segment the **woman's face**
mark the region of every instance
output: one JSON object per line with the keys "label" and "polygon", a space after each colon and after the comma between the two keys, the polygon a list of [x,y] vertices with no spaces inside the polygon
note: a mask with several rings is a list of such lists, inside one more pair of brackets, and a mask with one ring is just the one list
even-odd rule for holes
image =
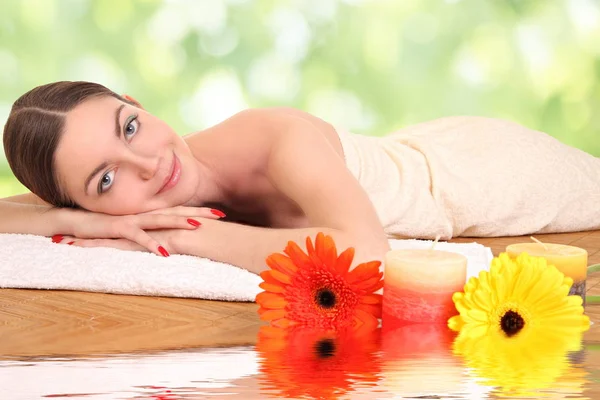
{"label": "woman's face", "polygon": [[72,200],[85,209],[115,215],[132,214],[184,204],[193,198],[199,180],[197,163],[184,140],[165,123],[142,109],[112,97],[103,97],[87,100],[68,113],[64,131],[55,155],[55,162],[59,180]]}

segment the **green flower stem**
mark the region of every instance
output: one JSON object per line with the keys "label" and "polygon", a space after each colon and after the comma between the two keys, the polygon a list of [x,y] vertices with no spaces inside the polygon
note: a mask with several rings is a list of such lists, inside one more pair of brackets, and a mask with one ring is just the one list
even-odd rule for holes
{"label": "green flower stem", "polygon": [[[600,304],[600,296],[595,295],[597,296],[588,295],[587,297],[586,295],[586,303],[587,305],[596,304]],[[600,271],[600,264],[595,264],[590,266],[589,266],[587,270],[588,275],[592,273]]]}
{"label": "green flower stem", "polygon": [[600,271],[600,264],[595,264],[588,267],[587,272],[589,274],[591,273]]}

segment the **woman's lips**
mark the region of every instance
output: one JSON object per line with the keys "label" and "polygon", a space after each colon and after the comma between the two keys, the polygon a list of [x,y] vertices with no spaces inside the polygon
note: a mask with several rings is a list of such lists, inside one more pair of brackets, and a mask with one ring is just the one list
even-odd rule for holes
{"label": "woman's lips", "polygon": [[171,173],[161,188],[157,193],[157,195],[168,190],[173,187],[179,182],[181,175],[181,165],[180,161],[176,155],[174,155],[172,168]]}

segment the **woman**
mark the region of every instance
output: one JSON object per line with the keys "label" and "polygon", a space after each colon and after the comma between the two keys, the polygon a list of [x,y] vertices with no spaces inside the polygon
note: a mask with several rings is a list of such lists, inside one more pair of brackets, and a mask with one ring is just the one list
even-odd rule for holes
{"label": "woman", "polygon": [[[256,109],[244,111],[209,129],[180,138],[167,124],[144,110],[134,98],[118,95],[103,86],[86,82],[57,82],[35,88],[15,101],[4,130],[4,146],[8,162],[16,177],[33,193],[0,200],[0,232],[55,236],[57,242],[83,246],[106,246],[135,250],[146,249],[165,256],[171,253],[191,254],[237,265],[259,274],[267,254],[281,250],[289,240],[300,242],[320,231],[331,234],[340,247],[356,246],[359,260],[381,259],[389,248],[385,234],[403,237],[495,236],[599,228],[600,159],[564,145],[549,136],[509,122],[483,118],[453,117],[414,126],[382,139],[348,134],[309,114],[291,109]],[[564,158],[557,176],[555,158]]]}

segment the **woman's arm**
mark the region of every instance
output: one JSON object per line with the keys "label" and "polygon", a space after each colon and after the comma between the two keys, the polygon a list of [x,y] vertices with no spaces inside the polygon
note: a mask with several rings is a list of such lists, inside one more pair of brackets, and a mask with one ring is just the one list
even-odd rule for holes
{"label": "woman's arm", "polygon": [[32,203],[22,202],[4,201],[7,199],[0,199],[0,233],[10,233],[29,234],[45,236],[51,236],[58,233],[69,231],[68,213],[64,210],[43,205],[37,205]]}
{"label": "woman's arm", "polygon": [[9,202],[23,204],[28,204],[42,206],[47,206],[49,209],[51,205],[44,201],[34,194],[32,193],[24,193],[26,194],[21,194],[9,197],[4,198],[0,198],[0,202],[4,201]]}
{"label": "woman's arm", "polygon": [[67,229],[65,213],[58,209],[54,209],[48,204],[32,193],[22,194],[0,199],[0,233],[12,233],[29,234],[45,236],[50,236]]}
{"label": "woman's arm", "polygon": [[[163,255],[159,247],[161,244],[144,230],[163,229],[196,229],[196,225],[191,225],[186,216],[151,214],[142,214],[127,216],[114,216],[82,210],[52,207],[34,195],[25,194],[8,198],[0,199],[0,233],[32,234],[41,236],[68,235],[86,238],[126,238],[137,246],[150,251],[158,255]],[[210,218],[217,218],[207,209],[198,209],[199,215]]]}
{"label": "woman's arm", "polygon": [[294,229],[274,229],[243,226],[217,221],[207,221],[202,231],[182,232],[175,237],[173,245],[177,252],[205,257],[237,265],[256,273],[265,269],[265,259],[270,253],[282,251],[289,239],[303,244],[307,236],[315,237],[317,232],[323,232],[332,236],[339,248],[356,247],[358,261],[382,259],[389,245],[370,199],[357,181],[351,174],[324,134],[312,122],[289,113],[270,110],[250,110],[232,118],[230,129],[223,126],[219,134],[221,143],[234,143],[245,152],[234,159],[260,154],[265,158],[262,169],[273,187],[300,206],[308,219],[312,228]]}
{"label": "woman's arm", "polygon": [[385,253],[389,248],[387,242],[374,246],[362,241],[358,237],[340,230],[325,227],[293,229],[276,229],[250,226],[216,220],[201,220],[203,228],[195,231],[173,231],[168,235],[171,248],[178,254],[193,255],[231,264],[246,269],[251,272],[258,274],[267,268],[265,261],[270,254],[283,251],[289,241],[294,241],[304,250],[306,237],[311,237],[314,242],[317,233],[322,232],[333,237],[339,253],[349,247],[354,247],[356,251],[352,268],[361,262],[376,260],[382,260]]}

